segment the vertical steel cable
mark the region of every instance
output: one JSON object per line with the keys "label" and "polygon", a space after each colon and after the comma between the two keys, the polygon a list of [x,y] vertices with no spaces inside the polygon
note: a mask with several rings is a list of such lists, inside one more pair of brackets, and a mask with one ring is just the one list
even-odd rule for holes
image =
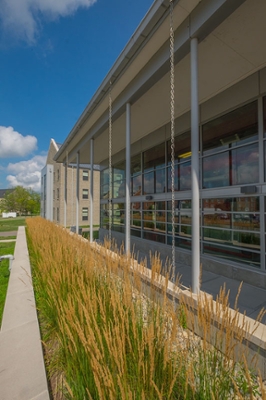
{"label": "vertical steel cable", "polygon": [[174,59],[174,41],[173,6],[173,0],[170,0],[170,122],[171,144],[171,180],[172,208],[172,269],[173,269],[172,273],[174,272],[175,264],[175,178],[175,145],[174,141],[175,127],[175,82]]}
{"label": "vertical steel cable", "polygon": [[109,94],[109,200],[108,198],[109,204],[108,210],[109,212],[109,240],[111,243],[111,234],[112,214],[112,106],[111,87],[111,83],[110,81]]}

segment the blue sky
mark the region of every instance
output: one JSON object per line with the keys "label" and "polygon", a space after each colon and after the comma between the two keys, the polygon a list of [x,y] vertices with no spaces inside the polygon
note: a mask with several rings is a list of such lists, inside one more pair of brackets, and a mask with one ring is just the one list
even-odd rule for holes
{"label": "blue sky", "polygon": [[40,172],[44,165],[51,138],[62,144],[78,118],[110,69],[153,2],[152,0],[0,0],[0,171],[0,189],[21,185],[38,191],[40,187]]}

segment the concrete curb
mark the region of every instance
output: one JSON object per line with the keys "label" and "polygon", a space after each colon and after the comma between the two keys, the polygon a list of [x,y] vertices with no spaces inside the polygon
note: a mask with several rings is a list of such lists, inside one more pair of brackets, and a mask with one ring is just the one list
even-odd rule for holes
{"label": "concrete curb", "polygon": [[31,272],[25,231],[25,227],[19,227],[15,249],[14,259],[10,276],[1,329],[0,334],[0,396],[1,400],[31,400],[35,399],[46,400],[50,399],[47,382],[42,349],[34,295],[31,279]]}

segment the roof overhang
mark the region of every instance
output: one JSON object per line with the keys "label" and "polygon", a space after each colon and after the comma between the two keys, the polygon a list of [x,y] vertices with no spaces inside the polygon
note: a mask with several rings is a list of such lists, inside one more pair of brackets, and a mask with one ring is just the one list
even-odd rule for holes
{"label": "roof overhang", "polygon": [[[117,151],[121,150],[121,136],[125,130],[125,106],[127,102],[133,106],[132,111],[135,117],[132,142],[138,139],[138,132],[141,126],[144,136],[156,128],[151,124],[144,129],[143,116],[147,100],[156,115],[160,113],[160,105],[169,104],[165,88],[165,78],[169,72],[169,4],[168,0],[155,1],[147,14],[86,108],[56,155],[56,162],[64,162],[67,156],[69,161],[73,161],[79,150],[81,162],[89,163],[89,142],[92,138],[97,140],[100,136],[108,131],[109,112],[108,108],[110,87],[111,81],[112,113],[112,122],[117,129]],[[266,9],[264,0],[257,0],[255,4],[250,0],[180,0],[175,2],[174,12],[175,30],[175,59],[176,69],[187,88],[188,93],[184,99],[184,105],[189,97],[190,84],[189,77],[189,63],[190,41],[191,37],[197,37],[200,43],[199,52],[199,58],[200,94],[200,102],[204,101],[225,88],[233,84],[256,71],[266,63],[265,46],[261,49],[262,54],[259,60],[253,44],[265,43],[265,32],[264,23],[259,21],[261,15],[265,15]],[[95,163],[99,163],[106,158],[106,152],[102,146],[100,150],[95,150]],[[209,75],[211,67],[216,68],[215,73],[217,82],[224,82],[220,86],[214,82],[215,77]],[[177,115],[189,111],[189,106],[179,110],[177,105]],[[162,119],[157,121],[157,128],[168,121]],[[216,59],[222,56],[220,69]],[[209,92],[205,89],[208,85],[214,87]],[[156,101],[155,88],[160,99]],[[234,73],[228,70],[231,64]]]}

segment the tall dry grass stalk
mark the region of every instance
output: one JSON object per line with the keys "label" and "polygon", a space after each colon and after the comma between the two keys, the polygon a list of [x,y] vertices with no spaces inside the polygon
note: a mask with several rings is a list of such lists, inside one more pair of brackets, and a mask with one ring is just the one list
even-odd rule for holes
{"label": "tall dry grass stalk", "polygon": [[[43,328],[47,357],[46,361],[49,375],[58,377],[58,395],[54,393],[54,398],[115,400],[192,399],[218,399],[255,398],[254,378],[248,371],[247,365],[234,362],[234,353],[236,346],[231,339],[229,328],[233,317],[227,314],[226,296],[221,292],[221,312],[228,322],[221,322],[220,330],[224,332],[221,336],[216,332],[217,340],[221,341],[224,352],[220,352],[217,347],[208,345],[208,335],[214,335],[210,322],[214,311],[204,303],[199,312],[198,321],[199,329],[204,330],[203,341],[185,327],[190,326],[193,332],[194,317],[189,306],[185,302],[178,307],[168,300],[166,293],[170,271],[165,274],[160,292],[155,287],[161,273],[161,264],[158,257],[154,258],[151,270],[151,283],[147,286],[138,271],[132,267],[132,263],[122,254],[110,252],[114,245],[107,242],[100,252],[84,240],[41,218],[27,219],[28,242],[32,264],[34,285],[39,314]],[[238,333],[241,340],[241,329]]]}

